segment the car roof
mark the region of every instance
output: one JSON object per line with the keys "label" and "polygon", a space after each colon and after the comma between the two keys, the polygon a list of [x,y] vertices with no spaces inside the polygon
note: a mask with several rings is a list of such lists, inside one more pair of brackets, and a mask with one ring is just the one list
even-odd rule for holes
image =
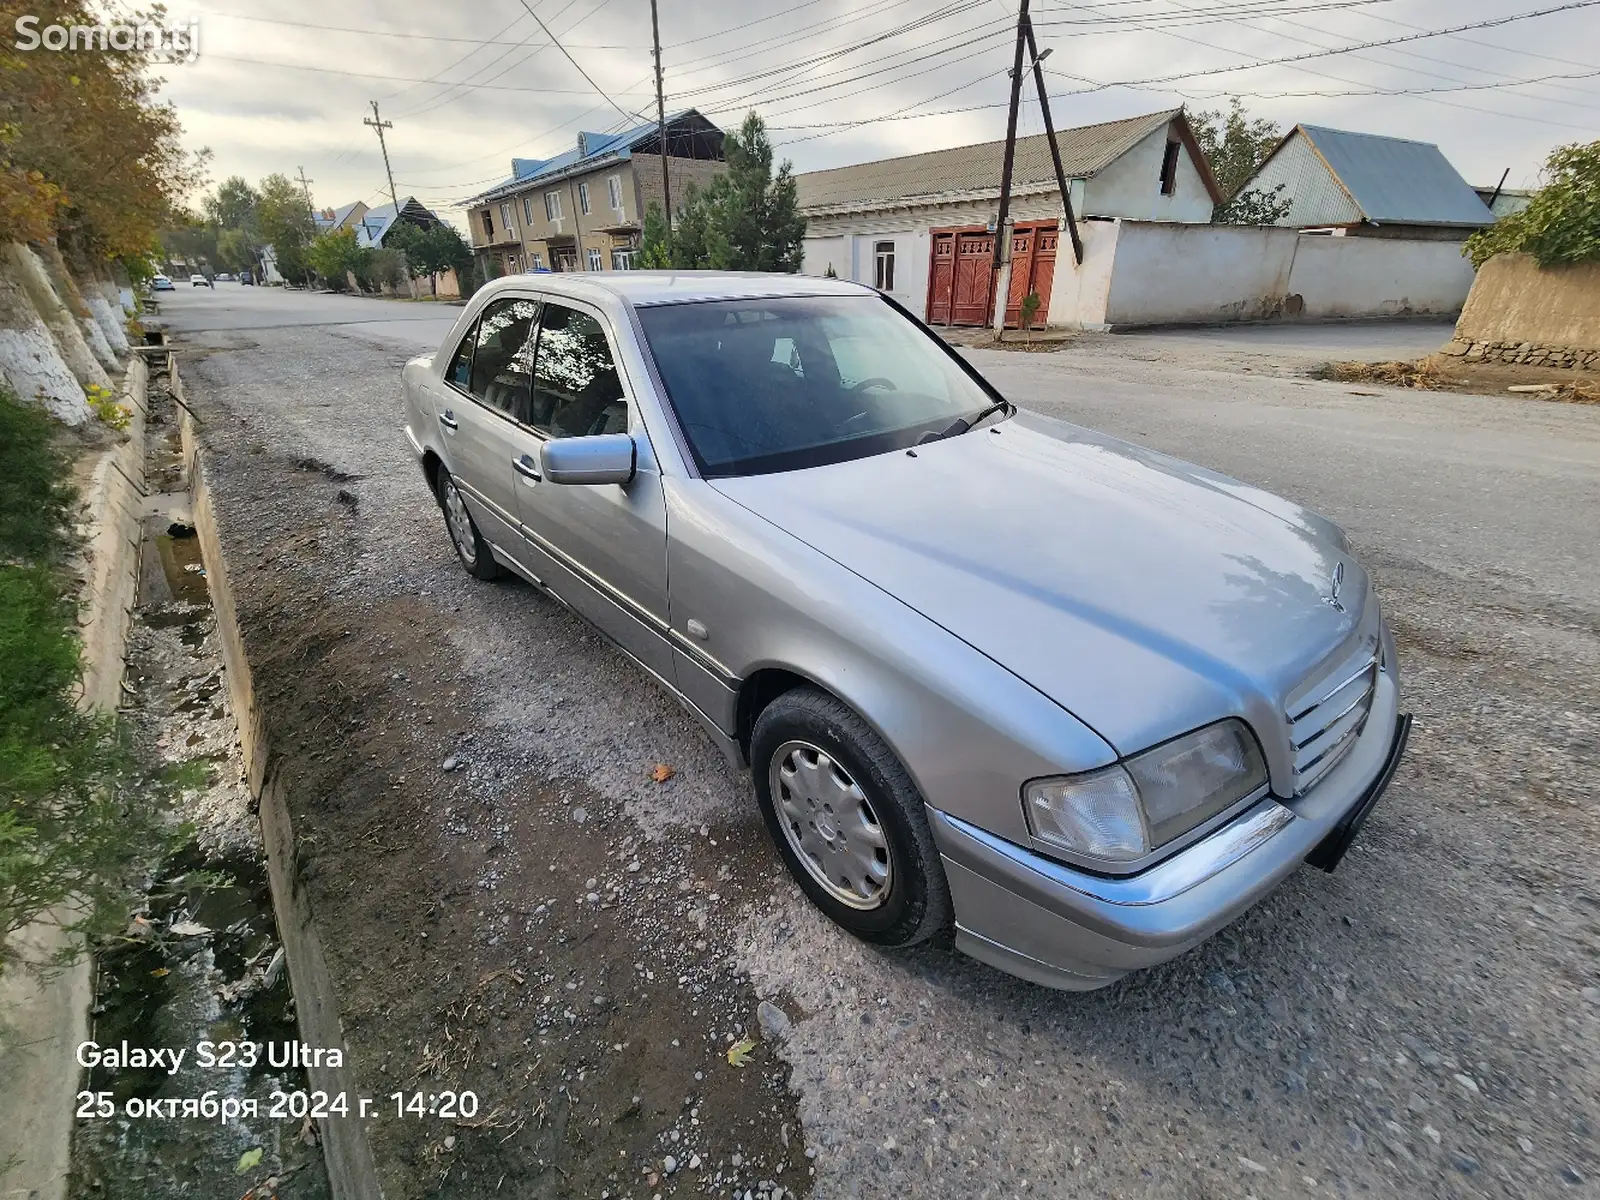
{"label": "car roof", "polygon": [[495,291],[529,285],[548,293],[595,299],[601,294],[614,296],[636,307],[715,300],[838,295],[874,295],[871,287],[838,279],[778,273],[691,271],[617,271],[609,272],[533,272],[502,278],[490,285]]}

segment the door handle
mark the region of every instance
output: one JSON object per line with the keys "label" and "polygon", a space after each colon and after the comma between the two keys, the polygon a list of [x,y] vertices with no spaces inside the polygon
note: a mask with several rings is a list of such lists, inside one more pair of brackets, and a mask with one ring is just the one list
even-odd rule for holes
{"label": "door handle", "polygon": [[512,461],[513,469],[520,475],[532,481],[537,482],[542,480],[542,476],[534,460],[530,455],[525,454]]}
{"label": "door handle", "polygon": [[459,427],[452,410],[447,410],[439,415],[438,419],[440,424],[446,428],[453,431]]}

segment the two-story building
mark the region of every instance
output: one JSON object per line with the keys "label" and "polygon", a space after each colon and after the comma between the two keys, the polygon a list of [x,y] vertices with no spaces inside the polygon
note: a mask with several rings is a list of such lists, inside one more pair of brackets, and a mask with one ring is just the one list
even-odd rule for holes
{"label": "two-story building", "polygon": [[[595,271],[632,269],[647,205],[662,201],[663,179],[660,131],[654,123],[619,134],[578,133],[576,147],[546,160],[513,158],[511,177],[468,202],[471,244],[478,259],[493,258],[501,274],[531,271]],[[694,110],[686,110],[666,120],[667,180],[675,213],[689,184],[703,187],[725,169],[722,131]]]}

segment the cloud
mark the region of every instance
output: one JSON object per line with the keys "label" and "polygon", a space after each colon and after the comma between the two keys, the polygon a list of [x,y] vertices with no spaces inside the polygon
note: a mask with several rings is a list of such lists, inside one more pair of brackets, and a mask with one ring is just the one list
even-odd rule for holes
{"label": "cloud", "polygon": [[[509,174],[511,156],[547,157],[572,145],[578,131],[621,128],[627,111],[653,117],[655,102],[645,0],[537,0],[536,11],[608,97],[595,93],[520,5],[506,0],[468,9],[415,0],[364,0],[336,8],[306,0],[278,0],[235,15],[172,8],[173,19],[201,21],[200,59],[166,69],[166,95],[178,106],[191,145],[212,148],[215,179],[307,170],[318,206],[381,199],[388,189],[375,133],[361,122],[380,101],[397,188],[443,210]],[[1033,0],[1040,44],[1050,48],[1052,108],[1058,127],[1111,119],[1171,106],[1220,107],[1239,93],[1252,113],[1288,126],[1301,121],[1435,142],[1471,183],[1531,184],[1552,145],[1592,138],[1600,108],[1600,64],[1584,60],[1585,48],[1600,46],[1600,7],[1477,31],[1283,65],[1193,77],[1157,87],[1090,90],[1079,80],[1122,81],[1204,71],[1504,16],[1504,0],[1390,0],[1326,8],[1326,0],[1256,0],[1281,15],[1217,20],[1195,0],[1105,0],[1098,6]],[[801,171],[1003,136],[1015,6],[1006,0],[704,0],[662,6],[668,109],[694,106],[728,129],[752,106],[767,119],[781,150]],[[1449,87],[1429,95],[1286,95]],[[1023,108],[1022,132],[1042,130],[1035,104]],[[1586,74],[1532,85],[1498,86],[1539,76]]]}

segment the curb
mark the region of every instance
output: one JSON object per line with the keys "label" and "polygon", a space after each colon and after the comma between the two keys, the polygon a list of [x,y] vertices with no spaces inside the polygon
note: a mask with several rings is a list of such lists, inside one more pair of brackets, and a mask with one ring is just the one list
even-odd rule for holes
{"label": "curb", "polygon": [[[289,803],[289,785],[270,746],[264,715],[255,700],[252,679],[206,475],[205,455],[197,437],[196,422],[184,396],[175,356],[168,355],[170,385],[178,401],[183,462],[192,502],[192,513],[215,614],[232,709],[236,719],[249,790],[257,800],[275,916],[288,967],[300,1036],[305,1044],[319,1049],[345,1046],[337,999],[307,895],[300,885]],[[382,1200],[382,1191],[365,1123],[355,1116],[319,1121],[319,1133],[334,1200]],[[307,1066],[309,1087],[329,1094],[360,1095],[352,1067]]]}
{"label": "curb", "polygon": [[[0,1007],[12,1046],[0,1054],[0,1172],[14,1157],[17,1166],[0,1176],[1,1195],[40,1200],[61,1200],[66,1196],[79,1074],[74,1048],[88,1037],[88,1011],[92,1000],[91,967],[87,957],[42,981],[17,970],[0,979]],[[130,360],[119,386],[119,396],[132,412],[127,439],[101,455],[81,492],[91,527],[85,543],[82,593],[85,603],[80,629],[84,665],[80,703],[85,708],[114,710],[118,704],[125,665],[126,643],[137,595],[142,510],[148,369],[137,355]],[[16,940],[32,954],[50,954],[67,940],[57,925],[41,921],[19,932]]]}

